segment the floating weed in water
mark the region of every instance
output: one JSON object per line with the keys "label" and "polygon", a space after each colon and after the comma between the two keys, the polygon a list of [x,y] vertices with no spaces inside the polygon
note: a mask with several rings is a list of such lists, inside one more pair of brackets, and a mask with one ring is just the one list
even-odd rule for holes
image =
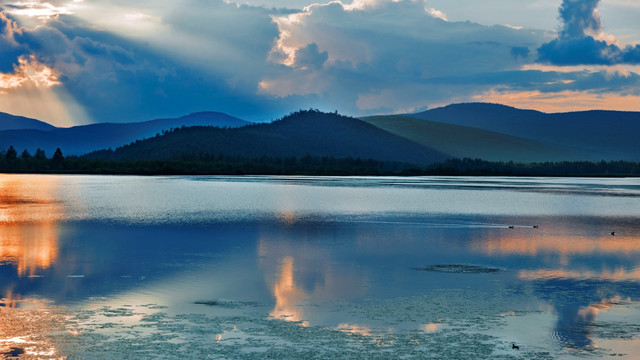
{"label": "floating weed in water", "polygon": [[[332,317],[338,314],[339,322],[321,327],[309,320],[308,326],[301,326],[304,321],[287,321],[271,318],[259,308],[242,308],[241,314],[174,314],[158,309],[150,310],[155,304],[73,310],[74,316],[68,317],[67,327],[72,331],[52,334],[58,354],[73,359],[133,359],[148,358],[171,359],[259,359],[272,358],[295,359],[386,359],[395,358],[444,359],[545,359],[582,357],[625,352],[618,348],[602,349],[587,353],[576,353],[553,344],[540,334],[538,339],[529,338],[522,327],[539,318],[553,325],[553,315],[530,307],[522,298],[529,295],[518,291],[497,293],[465,289],[440,289],[423,295],[385,300],[371,299],[356,303],[344,301],[332,303]],[[618,321],[599,321],[592,327],[594,335],[600,338],[611,338],[615,341],[627,341],[640,331],[638,328],[628,330]],[[520,346],[519,350],[511,349],[512,341]],[[234,307],[244,302],[228,300]]]}
{"label": "floating weed in water", "polygon": [[128,308],[112,308],[106,306],[102,308],[102,315],[108,317],[127,317],[134,316],[134,313],[132,309]]}
{"label": "floating weed in water", "polygon": [[236,308],[248,306],[252,306],[253,307],[258,306],[258,302],[239,301],[227,300],[223,300],[217,299],[219,300],[199,300],[194,302],[194,304],[203,305],[214,307],[231,308]]}
{"label": "floating weed in water", "polygon": [[[125,322],[132,314],[155,305],[130,308],[114,307],[102,307],[90,310],[79,310],[73,327],[80,329],[73,336],[69,333],[58,334],[56,340],[61,351],[71,359],[149,358],[172,359],[261,359],[270,358],[303,359],[380,359],[403,358],[440,359],[551,359],[541,351],[525,350],[516,353],[507,351],[507,341],[485,333],[484,329],[501,326],[500,313],[486,300],[464,310],[452,310],[449,306],[458,306],[459,292],[444,291],[425,296],[395,299],[387,301],[372,300],[359,304],[344,302],[336,303],[336,311],[344,315],[345,320],[352,314],[358,314],[353,319],[331,326],[300,326],[303,322],[276,320],[259,311],[251,312],[243,311],[242,315],[217,316],[198,314],[185,314],[173,315],[163,311],[147,312],[134,323]],[[412,326],[388,326],[393,323]],[[103,328],[105,318],[110,328]],[[474,293],[464,295],[481,297]],[[476,317],[469,317],[471,311]]]}
{"label": "floating weed in water", "polygon": [[495,273],[501,271],[501,269],[493,267],[481,266],[477,265],[459,264],[440,264],[434,265],[413,268],[414,270],[425,271],[452,273],[477,274],[484,273]]}

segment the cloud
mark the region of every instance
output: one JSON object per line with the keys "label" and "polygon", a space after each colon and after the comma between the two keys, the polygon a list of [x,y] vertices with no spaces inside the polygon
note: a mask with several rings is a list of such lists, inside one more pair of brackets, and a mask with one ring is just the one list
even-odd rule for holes
{"label": "cloud", "polygon": [[60,85],[56,71],[38,62],[35,58],[35,56],[27,57],[22,56],[18,58],[18,64],[14,65],[14,73],[0,73],[0,89],[14,89],[27,86],[38,87],[51,87],[56,85]]}
{"label": "cloud", "polygon": [[[273,115],[271,100],[257,93],[260,76],[272,63],[266,60],[278,31],[267,10],[215,1],[188,0],[180,3],[186,6],[176,8],[166,14],[153,14],[157,34],[141,39],[123,37],[112,31],[106,31],[73,15],[60,14],[32,27],[20,26],[0,11],[0,41],[11,43],[15,53],[10,56],[3,50],[0,59],[4,74],[10,72],[20,56],[33,56],[41,64],[56,71],[57,80],[66,93],[84,108],[92,121],[122,121],[145,120],[156,117],[176,116],[195,111],[215,109],[251,119]],[[75,119],[76,123],[85,123],[88,119]],[[133,13],[127,7],[124,14]]]}
{"label": "cloud", "polygon": [[[514,29],[503,26],[484,26],[467,22],[445,22],[426,13],[424,3],[415,1],[380,2],[373,6],[362,6],[355,9],[336,0],[325,4],[314,4],[297,13],[274,17],[274,22],[278,25],[279,35],[269,58],[279,66],[264,76],[261,83],[261,92],[279,97],[314,94],[325,99],[343,111],[353,113],[369,113],[387,111],[405,111],[424,107],[427,103],[444,102],[452,97],[465,98],[482,86],[472,83],[481,74],[515,71],[531,59],[527,49],[540,46],[544,40],[544,32]],[[322,54],[322,66],[307,66],[308,58],[299,55],[312,53],[316,55]],[[447,84],[439,80],[452,77],[463,83]]]}
{"label": "cloud", "polygon": [[522,46],[516,46],[512,47],[510,52],[513,57],[516,58],[520,57],[524,59],[528,58],[530,53],[530,49],[528,47]]}
{"label": "cloud", "polygon": [[9,13],[13,15],[19,16],[36,17],[40,19],[48,19],[63,14],[72,14],[71,10],[66,6],[57,6],[49,2],[33,1],[21,1],[10,3],[5,5],[5,10]]}
{"label": "cloud", "polygon": [[310,68],[321,68],[328,59],[328,54],[326,51],[322,52],[319,52],[317,44],[311,43],[305,47],[297,49],[295,52],[295,64],[305,69]]}
{"label": "cloud", "polygon": [[10,18],[5,15],[4,13],[0,12],[0,49],[2,49],[0,55],[0,71],[5,73],[13,71],[13,68],[19,56],[26,55],[26,51],[15,39],[15,35],[21,35],[21,31],[17,24]]}
{"label": "cloud", "polygon": [[425,10],[428,15],[434,18],[440,19],[444,21],[448,21],[447,17],[445,13],[437,9],[433,8],[426,8],[425,6]]}
{"label": "cloud", "polygon": [[623,48],[610,41],[615,39],[603,33],[600,17],[597,7],[600,0],[563,0],[560,10],[560,18],[564,23],[556,39],[544,44],[537,49],[539,62],[560,65],[601,65],[640,64],[640,45],[629,45]]}
{"label": "cloud", "polygon": [[[0,12],[0,67],[7,95],[0,95],[0,112],[30,107],[28,90],[35,88],[37,81],[25,78],[26,70],[56,84],[46,88],[41,80],[39,88],[50,105],[39,113],[58,108],[55,101],[70,105],[67,113],[76,124],[91,121],[129,121],[181,115],[199,110],[216,110],[253,120],[267,120],[299,108],[316,108],[356,115],[390,112],[408,112],[453,102],[470,101],[483,94],[541,94],[528,97],[529,101],[552,102],[547,97],[580,94],[613,99],[614,93],[632,100],[637,95],[639,66],[622,72],[620,63],[636,61],[636,48],[621,48],[615,40],[602,32],[596,1],[587,1],[582,9],[569,0],[563,7],[563,25],[554,41],[549,41],[549,32],[522,27],[480,25],[476,23],[450,21],[457,16],[451,7],[442,12],[439,1],[408,0],[361,0],[345,3],[335,0],[309,5],[300,10],[275,9],[237,4],[221,0],[141,0],[134,2],[97,0],[79,3],[68,0],[34,1],[27,3],[1,1],[5,10]],[[53,16],[16,15],[15,10],[52,9]],[[577,54],[583,57],[577,62],[603,65],[565,66],[576,62]],[[540,60],[542,52],[551,60]],[[530,4],[521,0],[519,6]]]}
{"label": "cloud", "polygon": [[563,26],[560,32],[560,38],[578,38],[589,34],[596,35],[601,31],[601,23],[597,6],[600,0],[563,0],[559,10],[561,19],[563,20]]}

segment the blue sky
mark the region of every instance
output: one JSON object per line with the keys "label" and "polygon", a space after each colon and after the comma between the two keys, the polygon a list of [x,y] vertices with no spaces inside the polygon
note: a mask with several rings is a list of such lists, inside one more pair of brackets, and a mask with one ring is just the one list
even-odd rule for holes
{"label": "blue sky", "polygon": [[123,122],[184,115],[194,111],[213,110],[256,121],[271,120],[297,109],[311,107],[355,116],[382,113],[413,112],[457,102],[486,101],[551,112],[597,109],[640,110],[640,2],[633,0],[352,0],[317,2],[310,0],[250,0],[238,2],[215,0],[174,0],[108,1],[98,0],[0,1],[0,111],[38,118],[62,127],[97,122]]}

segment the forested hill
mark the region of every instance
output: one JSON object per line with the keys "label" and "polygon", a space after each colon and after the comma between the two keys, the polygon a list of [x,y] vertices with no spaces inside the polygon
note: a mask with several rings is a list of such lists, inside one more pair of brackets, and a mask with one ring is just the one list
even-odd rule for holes
{"label": "forested hill", "polygon": [[268,124],[259,124],[230,129],[206,127],[186,127],[172,130],[159,136],[129,144],[112,151],[106,150],[93,152],[85,156],[90,158],[106,160],[194,159],[212,155],[243,156],[253,158],[264,156],[289,157],[310,155],[318,157],[355,158],[395,161],[417,164],[427,164],[449,158],[447,155],[390,133],[357,119],[332,113],[325,113],[315,110],[308,110],[293,113],[281,119]]}

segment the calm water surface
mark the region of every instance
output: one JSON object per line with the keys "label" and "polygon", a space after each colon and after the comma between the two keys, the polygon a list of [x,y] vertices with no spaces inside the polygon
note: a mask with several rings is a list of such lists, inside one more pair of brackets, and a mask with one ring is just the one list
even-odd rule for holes
{"label": "calm water surface", "polygon": [[380,358],[503,359],[640,358],[640,179],[480,178],[426,177],[422,178],[246,177],[141,177],[0,175],[0,353],[6,358],[33,359],[149,359]]}

